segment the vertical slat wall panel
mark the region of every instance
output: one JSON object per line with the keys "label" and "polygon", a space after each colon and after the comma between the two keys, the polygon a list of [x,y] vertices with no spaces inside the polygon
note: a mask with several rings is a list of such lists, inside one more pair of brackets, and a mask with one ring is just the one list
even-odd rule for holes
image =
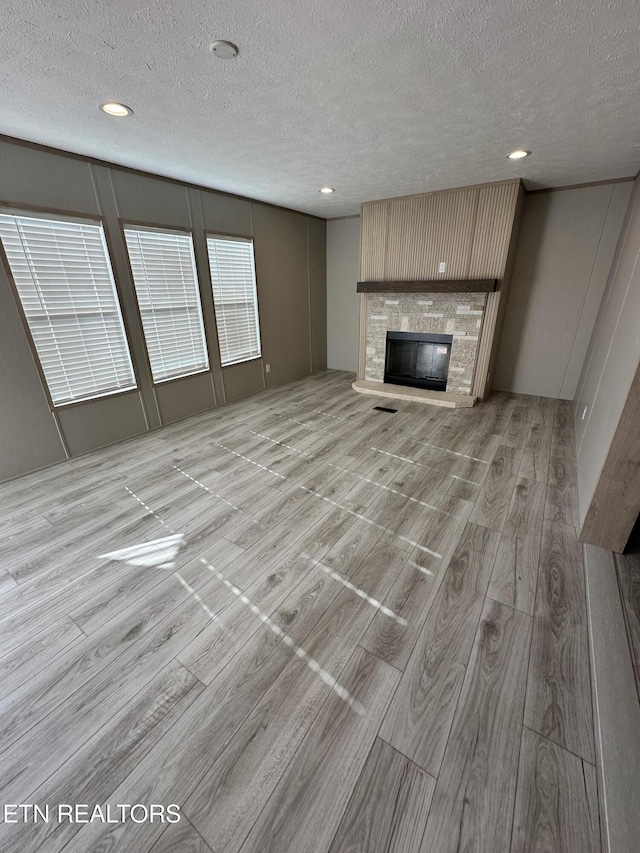
{"label": "vertical slat wall panel", "polygon": [[442,260],[446,262],[446,271],[442,276],[443,280],[468,277],[469,256],[472,243],[476,212],[478,189],[473,189],[468,191],[438,194],[433,198],[437,225],[435,247],[436,255],[430,259],[434,277],[438,275],[438,263]]}
{"label": "vertical slat wall panel", "polygon": [[467,190],[410,197],[389,202],[388,237],[386,246],[385,279],[398,281],[407,280],[432,279],[438,277],[438,262],[445,261],[447,265],[446,271],[442,276],[443,280],[467,277],[476,213],[478,189]]}
{"label": "vertical slat wall panel", "polygon": [[359,292],[358,297],[359,325],[358,332],[358,350],[357,379],[361,380],[365,379],[366,363],[367,329],[367,305],[368,294]]}
{"label": "vertical slat wall panel", "polygon": [[389,280],[405,280],[411,277],[409,271],[418,267],[418,257],[421,251],[428,251],[428,245],[432,236],[429,230],[423,229],[420,240],[416,240],[417,222],[423,224],[429,213],[432,197],[407,197],[409,198],[395,200],[388,203],[389,210],[387,248],[385,260],[385,272],[384,279]]}
{"label": "vertical slat wall panel", "polygon": [[374,281],[384,280],[385,262],[385,251],[387,236],[388,202],[375,202],[362,204],[361,227],[361,235],[360,276],[361,280]]}
{"label": "vertical slat wall panel", "polygon": [[504,273],[519,185],[518,180],[490,185],[363,204],[361,214],[361,255],[360,278],[365,281],[393,281],[431,279],[438,278],[438,262],[445,261],[447,265],[443,280],[461,278],[501,278]]}
{"label": "vertical slat wall panel", "polygon": [[481,187],[479,191],[478,206],[475,231],[468,274],[470,278],[501,278],[504,274],[519,186],[519,181]]}
{"label": "vertical slat wall panel", "polygon": [[479,340],[471,392],[472,395],[484,398],[488,391],[488,367],[493,346],[493,338],[500,300],[500,292],[488,293]]}
{"label": "vertical slat wall panel", "polygon": [[[524,192],[520,182],[510,185],[485,188],[503,190],[513,188],[512,192],[487,193],[483,200],[484,207],[478,211],[478,226],[487,231],[483,239],[478,239],[474,244],[485,247],[476,254],[477,261],[472,257],[472,264],[477,263],[476,270],[491,270],[490,275],[498,278],[498,288],[496,292],[488,294],[478,349],[472,393],[482,399],[491,391],[492,377],[504,318],[515,254],[515,249],[524,201]],[[492,221],[495,232],[503,236],[500,241],[491,242],[489,225]],[[472,276],[481,274],[474,271]]]}
{"label": "vertical slat wall panel", "polygon": [[[387,202],[363,203],[360,222],[360,280],[380,281],[384,279],[385,269],[385,259],[387,236],[388,210],[389,206]],[[357,380],[363,379],[365,374],[365,363],[367,328],[367,294],[359,294],[358,303],[359,322],[358,333],[358,351]]]}

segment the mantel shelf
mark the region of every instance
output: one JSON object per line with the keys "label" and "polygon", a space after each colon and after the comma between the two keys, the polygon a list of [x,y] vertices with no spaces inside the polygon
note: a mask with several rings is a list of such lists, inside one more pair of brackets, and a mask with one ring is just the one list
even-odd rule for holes
{"label": "mantel shelf", "polygon": [[438,279],[434,280],[414,281],[365,281],[357,283],[357,293],[435,293],[494,292],[497,287],[497,279],[471,279],[455,280]]}

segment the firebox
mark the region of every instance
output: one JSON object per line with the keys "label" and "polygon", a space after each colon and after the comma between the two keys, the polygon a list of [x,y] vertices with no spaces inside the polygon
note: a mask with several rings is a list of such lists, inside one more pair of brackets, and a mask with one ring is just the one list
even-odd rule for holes
{"label": "firebox", "polygon": [[441,391],[446,391],[453,335],[387,331],[384,382]]}

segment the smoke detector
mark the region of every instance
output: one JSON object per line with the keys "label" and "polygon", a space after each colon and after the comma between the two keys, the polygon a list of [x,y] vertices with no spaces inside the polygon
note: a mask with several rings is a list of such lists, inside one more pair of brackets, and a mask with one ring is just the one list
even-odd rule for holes
{"label": "smoke detector", "polygon": [[210,46],[210,51],[218,58],[227,60],[236,58],[238,56],[239,50],[235,44],[225,40],[215,40]]}

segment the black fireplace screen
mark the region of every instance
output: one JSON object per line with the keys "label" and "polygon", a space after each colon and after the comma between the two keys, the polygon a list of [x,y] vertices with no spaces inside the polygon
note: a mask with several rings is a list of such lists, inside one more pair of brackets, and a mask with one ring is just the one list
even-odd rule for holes
{"label": "black fireplace screen", "polygon": [[417,333],[387,332],[386,355],[384,381],[390,383],[443,391],[446,390],[452,341],[452,335]]}

